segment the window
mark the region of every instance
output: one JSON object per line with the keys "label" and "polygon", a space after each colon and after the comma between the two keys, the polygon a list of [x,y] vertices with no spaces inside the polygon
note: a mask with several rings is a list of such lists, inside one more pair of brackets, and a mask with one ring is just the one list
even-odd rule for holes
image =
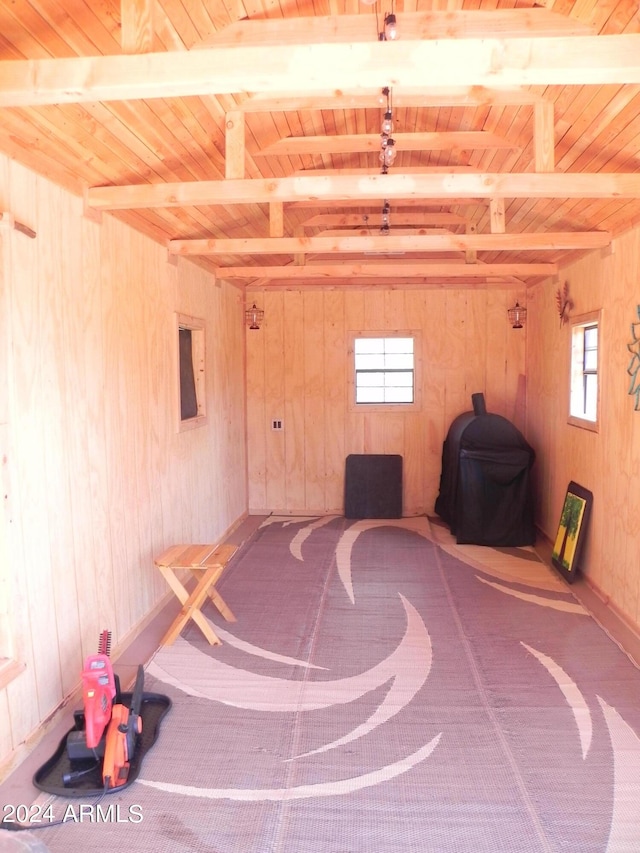
{"label": "window", "polygon": [[182,315],[177,315],[178,327],[178,386],[179,408],[179,431],[204,425],[206,421],[204,321]]}
{"label": "window", "polygon": [[569,422],[590,429],[597,429],[599,401],[598,361],[600,317],[598,312],[573,319],[571,326],[571,361],[570,406]]}
{"label": "window", "polygon": [[416,402],[416,366],[415,351],[416,339],[414,333],[398,333],[386,336],[354,334],[353,343],[353,390],[351,398],[357,408],[368,406],[382,406],[386,407],[413,406]]}

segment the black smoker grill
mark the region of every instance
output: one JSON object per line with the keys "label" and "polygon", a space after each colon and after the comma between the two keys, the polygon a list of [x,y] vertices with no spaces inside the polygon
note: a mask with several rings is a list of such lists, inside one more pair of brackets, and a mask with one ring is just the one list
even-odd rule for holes
{"label": "black smoker grill", "polygon": [[441,479],[439,495],[435,504],[435,511],[449,526],[458,543],[492,546],[521,546],[534,544],[535,532],[530,477],[530,471],[535,459],[535,453],[518,429],[507,419],[499,415],[486,413],[483,394],[472,394],[474,411],[461,414],[451,424],[443,446]]}

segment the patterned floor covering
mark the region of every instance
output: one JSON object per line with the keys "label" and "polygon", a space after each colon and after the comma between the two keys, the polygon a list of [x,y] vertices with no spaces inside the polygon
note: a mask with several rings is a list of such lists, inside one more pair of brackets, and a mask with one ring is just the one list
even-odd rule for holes
{"label": "patterned floor covering", "polygon": [[[349,521],[341,517],[271,518],[233,560],[220,590],[239,620],[228,624],[205,608],[224,644],[211,648],[193,624],[171,647],[160,649],[147,667],[146,689],[169,694],[174,704],[135,784],[79,819],[79,804],[72,804],[72,820],[41,835],[51,852],[130,849],[136,853],[393,853],[398,850],[425,853],[638,853],[640,849],[640,671],[579,604],[568,586],[529,549],[502,550],[455,545],[447,530],[422,519]],[[69,804],[55,797],[50,804],[57,817]]]}

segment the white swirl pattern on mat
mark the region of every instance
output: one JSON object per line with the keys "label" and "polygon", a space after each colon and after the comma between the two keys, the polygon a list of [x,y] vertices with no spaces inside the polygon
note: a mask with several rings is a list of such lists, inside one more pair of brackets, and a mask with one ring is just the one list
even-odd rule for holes
{"label": "white swirl pattern on mat", "polygon": [[613,811],[606,853],[635,853],[639,849],[637,816],[638,810],[638,792],[640,788],[640,739],[614,708],[608,705],[601,697],[597,695],[609,732],[613,750],[613,764],[614,786]]}
{"label": "white swirl pattern on mat", "polygon": [[489,581],[477,575],[476,576],[477,580],[503,593],[533,604],[565,612],[588,616],[587,610],[580,605],[572,602],[538,596],[522,592],[518,590],[506,587],[501,584]]}
{"label": "white swirl pattern on mat", "polygon": [[313,531],[320,527],[325,526],[334,520],[338,516],[325,516],[317,519],[310,524],[301,529],[293,538],[289,546],[291,554],[298,560],[303,561],[302,550],[302,546],[304,542],[311,535]]}
{"label": "white swirl pattern on mat", "polygon": [[217,789],[158,782],[138,778],[138,783],[174,794],[181,794],[185,796],[213,799],[229,799],[241,801],[261,801],[268,800],[285,801],[347,794],[388,781],[406,772],[428,757],[439,743],[441,733],[420,749],[403,759],[371,772],[342,780],[276,789]]}
{"label": "white swirl pattern on mat", "polygon": [[213,631],[226,643],[246,653],[260,658],[287,665],[294,666],[298,666],[309,669],[327,670],[327,668],[300,659],[282,655],[272,652],[239,639],[234,635],[224,629],[205,616],[206,621],[209,623]]}
{"label": "white swirl pattern on mat", "polygon": [[361,533],[367,530],[384,526],[394,526],[417,533],[432,542],[427,519],[423,517],[414,518],[388,519],[378,519],[357,521],[346,530],[341,537],[336,548],[336,558],[339,577],[352,603],[355,603],[351,570],[351,554],[353,546]]}
{"label": "white swirl pattern on mat", "polygon": [[[417,681],[424,683],[431,664],[431,642],[423,621],[413,606],[402,597],[407,617],[407,626],[404,636],[394,651],[378,664],[364,673],[336,680],[320,681],[296,681],[257,674],[231,666],[201,652],[180,636],[171,647],[161,649],[147,668],[149,674],[191,695],[246,709],[293,713],[349,703],[394,678],[393,696],[396,700],[400,694],[408,701],[415,695]],[[421,676],[415,677],[416,657],[424,658],[425,667]],[[394,713],[401,709],[396,707]]]}
{"label": "white swirl pattern on mat", "polygon": [[591,714],[583,695],[576,684],[568,675],[553,659],[529,646],[525,642],[520,642],[523,647],[539,660],[557,684],[566,699],[575,719],[580,739],[583,759],[585,760],[590,748],[593,730]]}

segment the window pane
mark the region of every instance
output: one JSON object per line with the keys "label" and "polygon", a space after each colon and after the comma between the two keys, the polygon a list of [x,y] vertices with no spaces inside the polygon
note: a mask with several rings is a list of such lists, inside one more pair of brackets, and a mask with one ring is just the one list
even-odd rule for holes
{"label": "window pane", "polygon": [[355,347],[354,349],[356,353],[378,353],[382,354],[384,351],[384,339],[380,338],[359,338],[355,340]]}
{"label": "window pane", "polygon": [[384,403],[384,390],[381,386],[380,388],[358,387],[356,391],[356,403]]}
{"label": "window pane", "polygon": [[381,369],[385,367],[384,354],[368,354],[356,354],[355,361],[356,370]]}
{"label": "window pane", "polygon": [[413,353],[413,338],[389,338],[385,339],[385,351],[388,353]]}
{"label": "window pane", "polygon": [[382,372],[367,372],[363,373],[361,372],[357,374],[356,382],[358,387],[383,387],[385,374]]}
{"label": "window pane", "polygon": [[181,420],[186,420],[197,416],[198,412],[192,352],[192,331],[189,329],[179,328],[179,365],[180,387]]}
{"label": "window pane", "polygon": [[585,350],[584,355],[584,371],[596,372],[598,365],[598,355],[597,350]]}
{"label": "window pane", "polygon": [[413,387],[413,371],[405,371],[403,372],[399,372],[385,373],[385,386],[390,387],[398,386],[403,387]]}
{"label": "window pane", "polygon": [[413,387],[394,387],[385,389],[385,402],[394,403],[413,403]]}
{"label": "window pane", "polygon": [[413,354],[399,354],[387,354],[385,357],[384,367],[391,370],[395,370],[405,368],[413,368]]}
{"label": "window pane", "polygon": [[590,420],[595,421],[597,416],[597,375],[593,374],[587,374],[585,377],[585,389],[584,412],[584,416]]}
{"label": "window pane", "polygon": [[598,341],[598,331],[597,326],[590,326],[584,328],[584,341],[585,349],[597,349]]}

